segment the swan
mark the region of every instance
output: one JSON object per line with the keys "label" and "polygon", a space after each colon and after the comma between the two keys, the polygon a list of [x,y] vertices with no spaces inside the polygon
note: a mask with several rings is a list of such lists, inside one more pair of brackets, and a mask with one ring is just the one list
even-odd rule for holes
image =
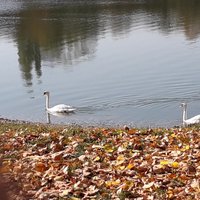
{"label": "swan", "polygon": [[181,107],[183,108],[183,125],[191,125],[200,123],[200,115],[197,115],[189,119],[187,119],[187,104],[185,103],[181,103]]}
{"label": "swan", "polygon": [[71,106],[63,104],[60,104],[53,107],[49,108],[49,103],[50,93],[49,91],[45,91],[44,94],[46,97],[46,110],[50,113],[54,114],[55,113],[67,113],[74,112],[76,109]]}

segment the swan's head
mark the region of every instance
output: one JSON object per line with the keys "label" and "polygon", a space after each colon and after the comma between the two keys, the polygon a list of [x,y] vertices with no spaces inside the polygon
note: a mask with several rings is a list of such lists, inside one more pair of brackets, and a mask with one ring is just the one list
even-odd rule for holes
{"label": "swan's head", "polygon": [[46,91],[42,94],[48,96],[50,94],[48,93],[50,92]]}
{"label": "swan's head", "polygon": [[181,103],[180,107],[185,108],[187,107],[187,103]]}

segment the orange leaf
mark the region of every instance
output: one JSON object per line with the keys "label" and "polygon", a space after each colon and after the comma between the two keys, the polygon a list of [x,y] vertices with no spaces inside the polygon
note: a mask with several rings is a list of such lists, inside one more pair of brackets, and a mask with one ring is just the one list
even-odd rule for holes
{"label": "orange leaf", "polygon": [[11,169],[10,168],[7,164],[6,166],[0,167],[0,173],[6,173],[10,172]]}
{"label": "orange leaf", "polygon": [[8,151],[12,149],[13,145],[9,143],[5,144],[4,143],[3,150],[4,150]]}
{"label": "orange leaf", "polygon": [[39,162],[35,164],[35,170],[39,172],[42,172],[46,171],[47,168],[45,164],[41,162]]}

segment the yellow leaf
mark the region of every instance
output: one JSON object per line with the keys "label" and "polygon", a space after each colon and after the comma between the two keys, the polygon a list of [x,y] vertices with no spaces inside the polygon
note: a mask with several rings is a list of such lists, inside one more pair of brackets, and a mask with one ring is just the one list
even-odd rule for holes
{"label": "yellow leaf", "polygon": [[126,168],[127,169],[129,170],[133,168],[134,166],[134,164],[133,163],[129,163]]}
{"label": "yellow leaf", "polygon": [[181,150],[181,151],[185,151],[190,149],[190,147],[191,146],[188,145],[184,146]]}
{"label": "yellow leaf", "polygon": [[115,186],[119,185],[121,181],[119,180],[121,179],[118,179],[114,181],[113,180],[112,185]]}
{"label": "yellow leaf", "polygon": [[119,170],[124,170],[125,168],[125,166],[123,165],[119,166],[116,168]]}
{"label": "yellow leaf", "polygon": [[124,155],[120,155],[117,157],[117,161],[125,161],[125,159]]}
{"label": "yellow leaf", "polygon": [[133,187],[134,183],[133,181],[125,181],[121,186],[121,187],[123,190],[127,190],[132,187]]}
{"label": "yellow leaf", "polygon": [[111,153],[114,151],[113,147],[110,145],[105,145],[104,148],[106,152]]}
{"label": "yellow leaf", "polygon": [[98,156],[93,160],[95,161],[99,161],[100,159],[100,157]]}
{"label": "yellow leaf", "polygon": [[160,163],[160,165],[168,165],[169,163],[169,161],[167,160],[161,160]]}
{"label": "yellow leaf", "polygon": [[188,150],[190,149],[190,146],[188,145],[186,145],[185,149]]}
{"label": "yellow leaf", "polygon": [[115,180],[107,181],[105,183],[107,187],[116,186],[117,186],[121,183],[120,179]]}
{"label": "yellow leaf", "polygon": [[125,162],[125,158],[124,155],[119,155],[116,160],[116,165],[120,165],[124,163]]}
{"label": "yellow leaf", "polygon": [[173,133],[172,135],[171,133],[171,137],[175,137],[177,136]]}
{"label": "yellow leaf", "polygon": [[173,196],[173,191],[172,190],[168,190],[167,193],[168,198],[172,198],[174,195]]}
{"label": "yellow leaf", "polygon": [[113,186],[112,185],[112,181],[106,181],[105,183],[107,187]]}
{"label": "yellow leaf", "polygon": [[173,168],[179,168],[179,163],[177,162],[172,162],[171,165]]}

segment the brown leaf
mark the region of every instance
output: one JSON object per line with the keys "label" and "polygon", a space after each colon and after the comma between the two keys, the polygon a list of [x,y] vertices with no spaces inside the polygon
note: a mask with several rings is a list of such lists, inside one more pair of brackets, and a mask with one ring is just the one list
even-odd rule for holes
{"label": "brown leaf", "polygon": [[191,173],[196,173],[196,167],[193,165],[189,165],[188,168],[188,172]]}
{"label": "brown leaf", "polygon": [[62,152],[53,153],[51,156],[54,161],[61,161],[63,157],[63,152],[61,151]]}

